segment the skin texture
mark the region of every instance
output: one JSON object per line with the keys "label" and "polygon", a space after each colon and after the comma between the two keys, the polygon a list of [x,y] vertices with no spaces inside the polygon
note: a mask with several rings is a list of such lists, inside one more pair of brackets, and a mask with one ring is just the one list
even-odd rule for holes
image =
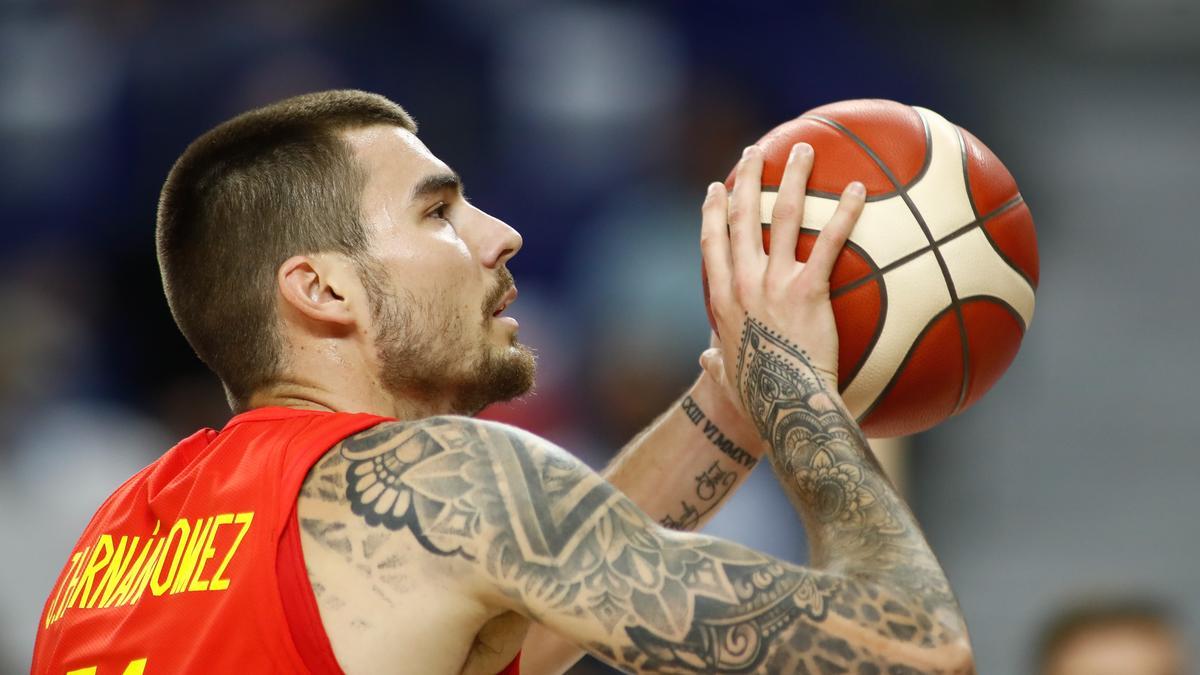
{"label": "skin texture", "polygon": [[[363,218],[372,239],[369,264],[328,254],[298,255],[284,262],[277,274],[280,330],[285,342],[286,365],[281,379],[252,396],[251,407],[278,405],[317,410],[363,411],[405,419],[474,411],[485,400],[502,400],[522,387],[476,375],[485,360],[520,364],[529,359],[508,322],[481,319],[511,283],[504,266],[521,248],[519,233],[470,204],[452,179],[453,173],[413,135],[399,128],[378,126],[350,129],[344,137],[368,176],[362,199]],[[522,663],[527,674],[562,672],[585,653],[552,631],[512,614],[505,616],[476,607],[447,619],[435,635],[423,635],[416,645],[405,643],[394,622],[381,624],[362,611],[342,622],[345,605],[329,592],[339,580],[356,577],[347,568],[362,572],[366,563],[339,558],[326,579],[319,574],[324,541],[340,541],[332,552],[342,552],[348,544],[338,539],[338,527],[321,528],[307,514],[315,502],[300,500],[306,557],[319,598],[333,598],[320,606],[323,620],[340,654],[348,644],[357,657],[372,651],[358,647],[368,639],[379,645],[406,645],[406,650],[389,652],[381,661],[359,658],[349,672],[369,672],[399,658],[413,664],[414,654],[454,658],[421,668],[422,672],[470,671],[483,661],[479,672],[493,672],[506,665],[528,628]],[[686,394],[704,413],[704,427],[697,426],[676,402],[624,448],[604,476],[658,520],[699,499],[695,477],[736,447],[740,459],[724,469],[738,478],[724,496],[740,484],[765,445],[713,378],[704,372]],[[427,607],[452,611],[456,603],[437,594],[377,605],[375,615],[404,619],[406,607],[427,615]],[[373,560],[385,550],[379,531],[359,544],[358,554]],[[382,558],[376,573],[389,580],[400,579],[398,558]],[[706,515],[689,523],[699,527],[723,499],[705,495]],[[462,654],[442,648],[463,639],[474,646]],[[368,624],[392,627],[377,634],[363,629]],[[410,586],[423,574],[405,567]],[[503,644],[507,657],[496,662],[496,644]],[[345,599],[356,591],[342,588]]]}
{"label": "skin texture", "polygon": [[251,407],[286,405],[341,410],[367,410],[405,419],[442,413],[474,414],[484,404],[521,394],[532,385],[532,355],[516,341],[517,324],[511,319],[492,316],[493,306],[514,285],[505,265],[523,244],[516,230],[469,204],[457,176],[411,133],[398,127],[378,125],[347,131],[344,138],[367,175],[360,206],[372,243],[366,268],[358,261],[332,254],[297,255],[284,262],[278,272],[280,318],[288,356],[284,377],[251,398]]}
{"label": "skin texture", "polygon": [[[709,454],[669,491],[668,507],[655,517],[555,445],[511,427],[449,415],[462,392],[436,391],[412,401],[396,394],[358,400],[335,388],[316,392],[330,409],[391,410],[407,421],[378,425],[336,446],[312,469],[298,501],[306,563],[335,653],[347,672],[497,672],[515,655],[532,620],[621,669],[633,672],[963,673],[973,670],[965,629],[948,585],[912,516],[882,474],[836,392],[836,337],[828,296],[828,271],[862,206],[862,190],[849,190],[807,265],[762,254],[758,186],[762,156],[750,150],[740,166],[733,195],[714,187],[705,203],[702,242],[720,333],[737,339],[701,358],[709,381],[699,398],[720,390],[739,423],[754,428],[761,446],[720,441],[703,423],[725,424],[727,413],[686,397],[666,420]],[[806,525],[814,553],[812,568],[795,566],[731,543],[669,529],[696,525],[717,506],[764,446]],[[464,320],[479,309],[504,254],[485,237],[472,241],[450,217],[466,248],[462,288],[459,309]],[[341,318],[374,372],[382,369],[371,312],[354,299],[367,295],[350,288],[322,312]],[[786,172],[773,218],[773,236],[795,243],[812,149]],[[428,274],[437,274],[437,256],[453,256],[457,244],[442,230],[430,245],[442,253],[423,263]],[[512,338],[489,330],[484,348],[511,355]],[[422,259],[398,242],[383,262]],[[643,495],[661,474],[650,469],[631,482]],[[375,157],[386,163],[403,156],[405,149],[394,143]],[[463,231],[489,222],[467,210]],[[649,461],[641,451],[612,470]],[[405,173],[402,166],[390,180],[403,190]],[[417,168],[435,161],[416,152]],[[390,214],[407,207],[398,202],[383,210]],[[293,402],[315,401],[298,391]],[[390,138],[412,143],[397,131]]]}
{"label": "skin texture", "polygon": [[[685,395],[627,445],[601,475],[653,519],[670,529],[689,530],[702,527],[743,483],[746,476],[767,448],[750,422],[744,418],[709,374],[705,371]],[[528,675],[562,673],[586,652],[540,624],[533,623],[525,640],[522,657],[522,672]],[[705,476],[715,476],[714,464],[720,472],[719,490],[714,491]]]}

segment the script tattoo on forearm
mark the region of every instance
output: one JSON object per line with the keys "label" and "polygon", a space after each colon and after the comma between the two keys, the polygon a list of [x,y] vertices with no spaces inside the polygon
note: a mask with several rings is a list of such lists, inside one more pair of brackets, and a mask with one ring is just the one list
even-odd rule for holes
{"label": "script tattoo on forearm", "polygon": [[832,563],[854,575],[879,581],[899,593],[914,619],[937,626],[941,635],[948,639],[962,632],[960,613],[947,582],[910,511],[884,476],[856,422],[836,397],[832,396],[806,354],[753,318],[747,316],[735,369],[746,409],[768,443],[780,477],[799,508],[811,538],[814,564],[823,567]]}
{"label": "script tattoo on forearm", "polygon": [[[307,482],[319,496],[318,486],[337,483],[344,487],[340,498],[355,516],[381,528],[408,533],[430,554],[474,561],[507,594],[523,602],[545,623],[583,621],[605,639],[588,644],[591,650],[622,669],[671,673],[756,672],[932,672],[877,650],[890,639],[917,648],[934,648],[942,639],[940,628],[904,597],[881,585],[791,565],[725,541],[660,529],[627,498],[572,457],[537,438],[500,425],[449,417],[380,425],[343,442],[336,451],[341,461],[323,463],[311,472]],[[716,499],[728,472],[716,464],[697,479],[697,488]],[[838,636],[848,622],[883,638],[873,650]],[[317,539],[326,546],[340,547],[337,539]],[[829,628],[835,617],[842,629]]]}
{"label": "script tattoo on forearm", "polygon": [[724,471],[717,460],[710,467],[695,477],[696,486],[695,495],[698,502],[695,506],[687,500],[681,501],[681,509],[678,516],[667,515],[659,523],[665,527],[675,530],[689,531],[695,529],[699,524],[700,520],[720,504],[733,488],[738,476],[735,470]]}
{"label": "script tattoo on forearm", "polygon": [[700,429],[713,446],[740,465],[748,469],[753,468],[759,460],[725,436],[715,423],[709,419],[690,395],[685,395],[680,404],[686,416]]}

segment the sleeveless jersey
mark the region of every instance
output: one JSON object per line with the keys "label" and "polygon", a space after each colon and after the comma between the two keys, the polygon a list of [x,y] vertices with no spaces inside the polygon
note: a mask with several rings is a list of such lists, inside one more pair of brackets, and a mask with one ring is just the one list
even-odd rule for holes
{"label": "sleeveless jersey", "polygon": [[[295,508],[297,494],[311,466],[339,441],[389,418],[363,414],[331,413],[275,407],[258,409],[236,416],[219,432],[206,428],[189,437],[120,486],[97,511],[79,539],[45,605],[38,628],[31,672],[56,675],[153,675],[172,673],[312,673],[342,675],[319,619],[316,602],[304,568]],[[519,656],[501,675],[517,675]]]}

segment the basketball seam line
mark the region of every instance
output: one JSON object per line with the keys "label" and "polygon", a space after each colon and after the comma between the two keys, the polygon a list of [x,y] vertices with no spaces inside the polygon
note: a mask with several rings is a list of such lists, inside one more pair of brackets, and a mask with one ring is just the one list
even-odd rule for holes
{"label": "basketball seam line", "polygon": [[1030,275],[1015,263],[1000,247],[986,228],[981,228],[983,235],[988,243],[1000,259],[1017,274],[1024,280],[1031,290],[1036,293],[1037,285],[1033,281]]}
{"label": "basketball seam line", "polygon": [[962,303],[966,304],[973,301],[980,301],[985,300],[991,304],[995,304],[1006,310],[1017,322],[1021,327],[1023,336],[1028,329],[1024,319],[1017,309],[1010,303],[1002,298],[996,296],[985,294],[976,294],[962,298]]}
{"label": "basketball seam line", "polygon": [[[945,259],[937,247],[937,243],[921,213],[909,195],[907,190],[896,178],[892,171],[864,141],[840,123],[820,116],[812,116],[811,118],[822,122],[843,133],[861,148],[876,164],[896,189],[898,194],[905,203],[930,244],[931,250],[942,272],[950,297],[950,307],[954,310],[959,327],[963,370],[958,401],[950,414],[956,414],[966,397],[970,371],[969,352],[964,318],[960,306],[958,294]],[[902,372],[902,368],[898,368],[887,385],[858,419],[863,420],[873,411],[884,397],[886,391]],[[930,154],[934,152],[933,141],[930,136],[926,152]],[[964,186],[969,193],[970,188],[969,184]],[[924,122],[924,117],[914,110]]]}
{"label": "basketball seam line", "polygon": [[[896,374],[892,376],[883,388],[880,393],[864,413],[857,419],[861,421],[872,413],[891,391],[899,381],[899,375],[905,368],[924,338],[933,328],[941,317],[951,310],[956,310],[957,306],[949,305],[936,313],[927,323],[913,340],[897,367]],[[958,402],[955,406],[957,409]]]}
{"label": "basketball seam line", "polygon": [[[911,359],[915,352],[917,347],[941,317],[954,307],[948,306],[938,312],[922,329],[912,343],[897,367],[897,372],[901,372]],[[1017,321],[1022,328],[1022,335],[1027,329],[1023,319],[1017,310],[1008,302],[995,296],[978,294],[962,298],[962,303],[978,300],[986,300],[1001,307]],[[898,381],[899,377],[892,377],[884,388],[877,399],[876,403],[872,404],[871,411],[875,408],[878,402],[883,400],[894,387]],[[863,414],[864,418],[870,412]]]}
{"label": "basketball seam line", "polygon": [[979,212],[971,188],[968,161],[965,138],[960,129],[955,124],[955,131],[960,147],[960,160],[962,169],[963,183],[966,188],[966,195],[974,216],[979,219]]}
{"label": "basketball seam line", "polygon": [[[955,126],[955,131],[959,141],[964,182],[969,203],[975,216],[979,219],[979,213],[971,187],[965,135],[960,127]],[[1020,276],[1024,279],[1031,289],[1036,292],[1037,287],[1030,276],[1013,261],[998,245],[986,228],[982,228],[983,235],[991,247],[1001,259]],[[1020,197],[1019,191],[1016,197]],[[1005,204],[998,208],[1004,208]]]}
{"label": "basketball seam line", "polygon": [[[881,267],[877,267],[871,273],[840,286],[831,293],[832,297],[836,297],[868,282],[880,279],[889,272],[912,260],[932,251],[932,246],[925,246]],[[1022,203],[1023,199],[1019,193],[988,214],[977,219],[937,240],[936,245],[941,246],[968,233],[975,228],[981,228],[988,221],[1003,214]],[[1024,276],[1023,272],[1014,266],[1014,271]],[[986,238],[987,233],[985,228],[984,233]],[[1003,254],[997,250],[997,254]]]}
{"label": "basketball seam line", "polygon": [[[924,162],[914,177],[907,184],[903,185],[903,189],[908,189],[917,184],[926,174],[932,163],[932,153],[927,153]],[[841,194],[819,190],[807,190],[806,195],[828,198],[835,200],[840,199]],[[871,202],[882,201],[896,196],[898,192],[888,192],[880,194],[866,196],[865,202]],[[928,147],[932,146],[931,130],[926,119],[918,114],[922,124]],[[811,115],[804,115],[799,119],[808,119],[820,122],[825,122],[821,118]],[[766,192],[778,192],[778,186],[763,186],[762,190]]]}
{"label": "basketball seam line", "polygon": [[[856,362],[850,369],[848,374],[839,374],[839,389],[844,391],[844,385],[852,380],[862,368],[882,333],[885,318],[888,304],[888,296],[886,284],[879,284],[880,309],[871,338]],[[846,285],[856,287],[862,284],[865,280],[883,278],[878,265],[860,245],[848,240],[845,244],[870,266],[871,271]],[[820,230],[801,227],[800,233],[811,233],[819,236]],[[764,229],[771,230],[771,223],[765,222],[760,224]],[[831,293],[831,301],[842,293]]]}

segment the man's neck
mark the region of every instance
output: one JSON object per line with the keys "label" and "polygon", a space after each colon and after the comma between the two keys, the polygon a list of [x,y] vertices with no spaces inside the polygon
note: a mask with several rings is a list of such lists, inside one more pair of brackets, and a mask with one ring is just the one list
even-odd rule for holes
{"label": "man's neck", "polygon": [[404,420],[419,419],[441,414],[452,414],[452,409],[448,402],[435,403],[412,397],[399,397],[388,394],[379,386],[363,387],[361,391],[334,391],[327,388],[299,382],[284,381],[269,386],[252,395],[246,409],[277,406],[308,410],[318,410],[334,412],[362,412]]}

